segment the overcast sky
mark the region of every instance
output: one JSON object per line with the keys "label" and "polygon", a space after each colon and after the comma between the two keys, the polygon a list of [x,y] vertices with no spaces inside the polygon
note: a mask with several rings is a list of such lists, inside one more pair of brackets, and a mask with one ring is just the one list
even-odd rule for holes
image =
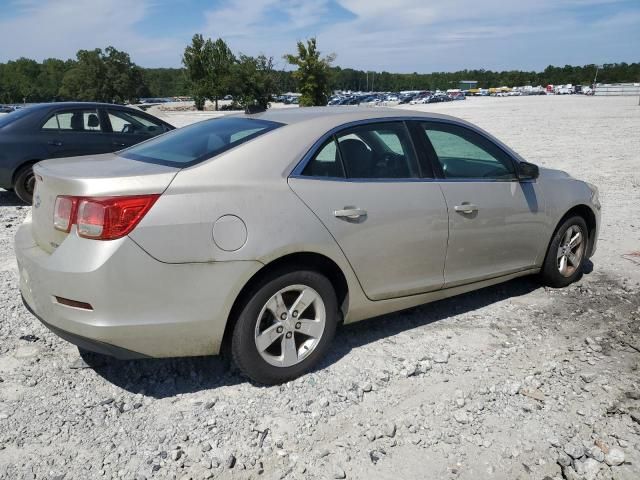
{"label": "overcast sky", "polygon": [[539,70],[550,64],[557,65],[640,61],[640,0],[246,0],[0,0],[0,62],[23,56],[40,60],[50,57],[73,58],[78,49],[104,48],[109,45],[128,52],[136,63],[145,67],[180,67],[182,51],[194,33],[226,40],[233,51],[253,55],[262,53],[275,57],[278,67],[283,67],[282,54],[294,51],[296,41],[316,35],[322,52],[337,54],[336,64],[343,67],[400,72],[450,71],[468,68]]}

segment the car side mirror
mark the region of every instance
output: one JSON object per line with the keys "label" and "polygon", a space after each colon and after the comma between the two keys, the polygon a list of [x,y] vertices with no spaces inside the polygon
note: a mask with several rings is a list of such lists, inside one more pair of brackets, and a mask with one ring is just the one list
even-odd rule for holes
{"label": "car side mirror", "polygon": [[539,168],[537,165],[527,162],[519,162],[518,167],[518,178],[521,180],[531,180],[535,179],[539,177]]}

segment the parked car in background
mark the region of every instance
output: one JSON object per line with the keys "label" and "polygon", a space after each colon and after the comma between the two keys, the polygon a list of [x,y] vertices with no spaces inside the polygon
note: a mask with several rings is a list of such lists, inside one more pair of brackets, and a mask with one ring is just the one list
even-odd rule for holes
{"label": "parked car in background", "polygon": [[10,113],[16,110],[15,107],[7,105],[0,105],[0,113],[5,114]]}
{"label": "parked car in background", "polygon": [[328,351],[339,322],[349,323],[408,308],[530,274],[539,274],[546,284],[561,288],[580,278],[583,264],[595,251],[600,215],[598,189],[565,173],[530,164],[502,142],[468,122],[450,116],[382,108],[325,108],[275,109],[251,115],[241,114],[196,123],[111,155],[41,162],[35,166],[37,195],[32,213],[17,231],[15,245],[22,294],[27,307],[58,335],[84,348],[121,357],[161,357],[217,354],[227,345],[238,368],[257,382],[272,384],[290,380],[313,368]]}
{"label": "parked car in background", "polygon": [[33,165],[39,161],[46,159],[108,153],[126,148],[160,134],[175,129],[170,124],[138,109],[109,104],[77,102],[59,102],[33,105],[0,117],[0,187],[14,191],[19,198],[27,203],[31,203],[35,181],[32,170]]}

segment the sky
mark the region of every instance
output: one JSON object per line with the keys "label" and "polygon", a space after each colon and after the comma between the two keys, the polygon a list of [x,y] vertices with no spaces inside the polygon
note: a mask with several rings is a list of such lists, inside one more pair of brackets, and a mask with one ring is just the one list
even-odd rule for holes
{"label": "sky", "polygon": [[366,70],[422,73],[480,68],[496,70],[541,70],[548,65],[577,65],[640,61],[640,0],[244,0],[0,0],[0,63],[23,56],[40,61],[45,58],[74,58],[77,50],[113,46],[130,54],[133,61],[144,67],[180,67],[184,48],[195,33],[225,40],[233,51],[251,55],[264,54],[274,57],[277,67],[286,68],[282,55],[295,51],[297,41],[316,36],[321,52],[336,54],[335,65]]}

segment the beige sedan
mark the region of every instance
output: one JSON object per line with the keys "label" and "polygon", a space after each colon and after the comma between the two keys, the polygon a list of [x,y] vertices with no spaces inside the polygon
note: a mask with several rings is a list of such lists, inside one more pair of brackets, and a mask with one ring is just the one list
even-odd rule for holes
{"label": "beige sedan", "polygon": [[227,344],[239,368],[257,382],[276,383],[294,378],[311,369],[328,350],[339,322],[349,323],[463,293],[525,275],[539,274],[545,283],[559,288],[579,279],[584,262],[595,250],[600,214],[597,188],[566,174],[529,164],[504,144],[473,125],[449,116],[374,108],[327,107],[277,110],[205,121],[169,133],[114,154],[41,162],[35,167],[36,185],[32,214],[18,230],[15,246],[25,304],[48,328],[82,348],[125,358],[183,356],[217,354]]}

